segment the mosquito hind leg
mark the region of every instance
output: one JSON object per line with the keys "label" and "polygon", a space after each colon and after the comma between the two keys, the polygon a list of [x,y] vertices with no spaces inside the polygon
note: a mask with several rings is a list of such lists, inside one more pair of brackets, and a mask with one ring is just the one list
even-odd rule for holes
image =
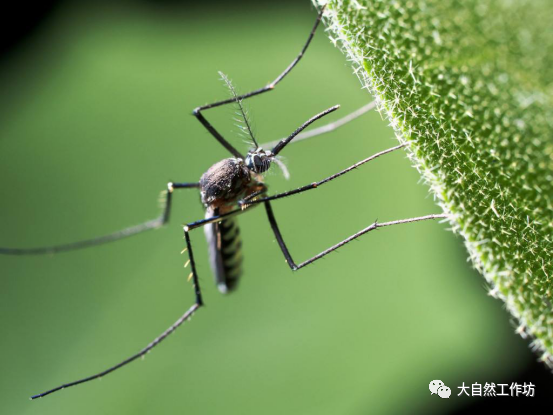
{"label": "mosquito hind leg", "polygon": [[139,352],[116,365],[94,375],[72,382],[64,384],[52,389],[36,395],[31,396],[31,400],[44,397],[60,390],[64,389],[94,380],[102,377],[130,363],[135,360],[144,356],[186,321],[190,319],[195,312],[202,306],[196,302],[193,306],[188,309],[182,316],[165,331]]}
{"label": "mosquito hind leg", "polygon": [[170,217],[172,203],[172,194],[174,190],[188,188],[199,188],[199,183],[176,183],[170,182],[168,183],[161,215],[157,218],[121,230],[107,235],[66,244],[45,247],[33,248],[4,248],[0,247],[0,254],[9,255],[32,255],[51,254],[85,248],[102,244],[122,239],[139,234],[146,231],[159,228],[167,223]]}
{"label": "mosquito hind leg", "polygon": [[[31,399],[41,398],[57,391],[84,383],[100,378],[130,363],[139,358],[143,357],[172,333],[186,321],[190,319],[199,308],[204,305],[195,263],[189,232],[185,230],[185,237],[191,270],[191,276],[194,286],[195,302],[186,312],[167,329],[144,348],[137,353],[117,364],[103,371],[79,380],[61,385],[57,387],[31,397]],[[173,184],[174,188],[184,188],[186,184]]]}
{"label": "mosquito hind leg", "polygon": [[322,17],[325,7],[324,5],[319,12],[314,25],[309,35],[307,40],[299,53],[295,58],[281,74],[271,82],[265,86],[256,90],[224,100],[218,101],[214,103],[204,105],[198,107],[193,110],[193,114],[198,120],[211,134],[222,145],[231,153],[236,157],[243,158],[239,151],[234,148],[213,126],[203,115],[202,111],[238,101],[252,97],[273,90],[276,86],[297,64],[301,59],[309,46]]}

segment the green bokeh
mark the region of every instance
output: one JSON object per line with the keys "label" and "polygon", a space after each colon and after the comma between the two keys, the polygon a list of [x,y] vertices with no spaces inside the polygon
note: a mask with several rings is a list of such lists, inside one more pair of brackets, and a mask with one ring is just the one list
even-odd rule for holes
{"label": "green bokeh", "polygon": [[[29,403],[28,395],[95,373],[139,350],[172,323],[192,304],[193,296],[180,251],[184,246],[181,224],[204,216],[197,193],[185,190],[176,195],[171,226],[111,245],[49,257],[0,257],[0,411],[9,414],[227,413],[303,414],[443,412],[462,401],[428,396],[428,382],[438,377],[454,390],[461,382],[490,381],[520,368],[532,356],[514,335],[500,304],[486,295],[483,279],[470,269],[462,243],[440,223],[422,223],[380,230],[294,274],[287,268],[261,208],[241,217],[246,270],[239,291],[226,297],[216,292],[208,265],[202,230],[192,233],[206,307],[141,362],[137,362],[103,379]],[[227,155],[190,114],[193,107],[228,96],[216,72],[225,71],[242,92],[264,85],[286,67],[303,43],[316,14],[306,4],[279,6],[219,6],[208,8],[157,8],[138,3],[117,6],[62,6],[45,27],[0,69],[0,246],[28,247],[67,242],[106,233],[158,215],[156,199],[168,180],[195,181],[212,164]],[[300,262],[379,219],[384,221],[438,212],[403,153],[388,155],[320,189],[275,203],[275,211],[294,258]],[[342,116],[370,100],[344,58],[320,29],[305,59],[273,93],[247,101],[261,142],[283,137],[315,113],[340,102]],[[267,177],[272,192],[284,191],[325,177],[395,143],[392,131],[375,112],[331,134],[292,145],[283,152],[292,177],[288,182],[278,173]],[[206,114],[238,147],[241,141],[231,120],[232,109],[220,108]]]}

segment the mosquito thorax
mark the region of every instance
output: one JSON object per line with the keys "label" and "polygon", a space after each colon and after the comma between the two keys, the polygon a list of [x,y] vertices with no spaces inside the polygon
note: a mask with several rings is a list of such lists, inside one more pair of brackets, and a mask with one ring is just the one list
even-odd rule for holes
{"label": "mosquito thorax", "polygon": [[259,185],[259,177],[250,170],[246,165],[244,160],[240,158],[228,158],[220,161],[211,166],[201,177],[199,182],[202,202],[206,206],[217,208],[227,205],[233,204],[239,199],[248,194]]}
{"label": "mosquito thorax", "polygon": [[266,151],[260,147],[256,148],[258,149],[250,150],[246,156],[245,163],[246,167],[255,173],[264,173],[270,168],[271,162],[274,156],[270,151]]}

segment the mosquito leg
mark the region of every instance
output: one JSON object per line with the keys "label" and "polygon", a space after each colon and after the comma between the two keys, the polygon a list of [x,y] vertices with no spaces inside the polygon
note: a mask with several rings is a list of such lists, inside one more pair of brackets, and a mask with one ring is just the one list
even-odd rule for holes
{"label": "mosquito leg", "polygon": [[85,248],[110,242],[122,239],[150,230],[159,228],[168,222],[171,210],[172,194],[175,189],[194,188],[199,188],[199,183],[174,183],[170,182],[167,186],[162,214],[157,218],[121,230],[107,235],[71,243],[46,247],[34,248],[4,248],[0,247],[0,254],[9,255],[30,255],[51,254]]}
{"label": "mosquito leg", "polygon": [[275,218],[272,208],[269,201],[264,201],[269,221],[278,243],[285,257],[286,261],[292,270],[297,270],[312,263],[353,240],[369,232],[382,227],[434,219],[443,218],[447,218],[447,215],[443,214],[435,214],[412,218],[386,222],[375,222],[369,226],[314,256],[299,264],[295,263],[284,241]]}
{"label": "mosquito leg", "polygon": [[196,269],[195,262],[193,257],[191,241],[190,240],[189,232],[185,226],[184,232],[185,237],[191,266],[191,276],[193,281],[195,294],[196,298],[196,304],[198,307],[204,305]]}
{"label": "mosquito leg", "polygon": [[31,399],[40,398],[60,390],[81,384],[104,376],[130,363],[139,358],[144,356],[171,334],[194,314],[200,307],[204,305],[198,278],[191,244],[188,232],[185,229],[185,236],[192,273],[191,274],[194,286],[195,298],[195,303],[174,323],[165,331],[139,352],[119,363],[103,371],[91,376],[72,382],[64,384],[42,393],[32,396]]}
{"label": "mosquito leg", "polygon": [[171,210],[172,204],[172,194],[175,189],[180,189],[199,188],[199,183],[177,183],[169,182],[167,185],[166,197],[163,209],[163,214],[161,218],[161,226],[165,224],[169,221],[170,217]]}
{"label": "mosquito leg", "polygon": [[266,185],[265,184],[261,184],[261,186],[260,190],[254,192],[247,196],[239,202],[239,206],[243,209],[247,208],[249,202],[253,200],[259,196],[266,193],[268,189]]}
{"label": "mosquito leg", "polygon": [[186,224],[184,227],[185,232],[188,232],[192,230],[206,225],[211,223],[218,222],[228,217],[238,215],[244,212],[249,206],[245,206],[228,212],[223,214],[214,216],[196,221],[191,223]]}
{"label": "mosquito leg", "polygon": [[108,369],[94,375],[76,381],[61,385],[45,392],[32,396],[31,399],[41,398],[57,391],[90,381],[104,376],[120,368],[145,355],[153,348],[162,341],[193,315],[197,311],[200,305],[196,303],[185,312],[178,320],[159,336],[155,339],[147,346],[138,353],[130,357],[116,365]]}
{"label": "mosquito leg", "polygon": [[193,114],[208,131],[231,153],[236,157],[242,158],[242,156],[212,125],[203,115],[202,111],[248,98],[273,90],[278,83],[293,69],[302,58],[310,43],[321,20],[325,7],[323,6],[319,12],[315,23],[310,33],[306,42],[300,52],[296,57],[280,75],[267,85],[261,88],[245,94],[197,107],[193,110]]}
{"label": "mosquito leg", "polygon": [[381,156],[392,152],[404,147],[408,144],[404,143],[394,147],[384,150],[369,157],[339,172],[320,181],[311,183],[307,185],[288,191],[274,195],[265,197],[250,201],[240,200],[238,203],[241,207],[254,205],[255,204],[286,197],[313,189],[314,189],[339,177],[355,169],[360,166]]}
{"label": "mosquito leg", "polygon": [[[317,128],[299,133],[294,139],[293,143],[316,136],[331,132],[352,121],[376,107],[376,101],[373,101],[337,120],[329,123]],[[266,149],[271,148],[283,140],[281,139],[262,144],[261,147]]]}

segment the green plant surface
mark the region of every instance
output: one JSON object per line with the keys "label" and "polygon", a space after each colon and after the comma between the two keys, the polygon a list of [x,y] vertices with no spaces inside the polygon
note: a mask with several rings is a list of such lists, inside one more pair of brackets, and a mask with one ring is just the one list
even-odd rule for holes
{"label": "green plant surface", "polygon": [[533,337],[532,346],[540,351],[542,360],[553,366],[552,254],[553,250],[553,113],[552,109],[553,75],[553,2],[544,0],[511,1],[495,0],[428,0],[398,1],[362,0],[352,1],[332,0],[328,6],[330,36],[341,45],[353,62],[357,73],[366,87],[378,100],[380,110],[388,118],[401,142],[410,142],[408,152],[412,162],[430,186],[443,210],[449,214],[453,230],[462,235],[473,263],[491,285],[490,294],[502,299],[519,324],[516,332]]}

